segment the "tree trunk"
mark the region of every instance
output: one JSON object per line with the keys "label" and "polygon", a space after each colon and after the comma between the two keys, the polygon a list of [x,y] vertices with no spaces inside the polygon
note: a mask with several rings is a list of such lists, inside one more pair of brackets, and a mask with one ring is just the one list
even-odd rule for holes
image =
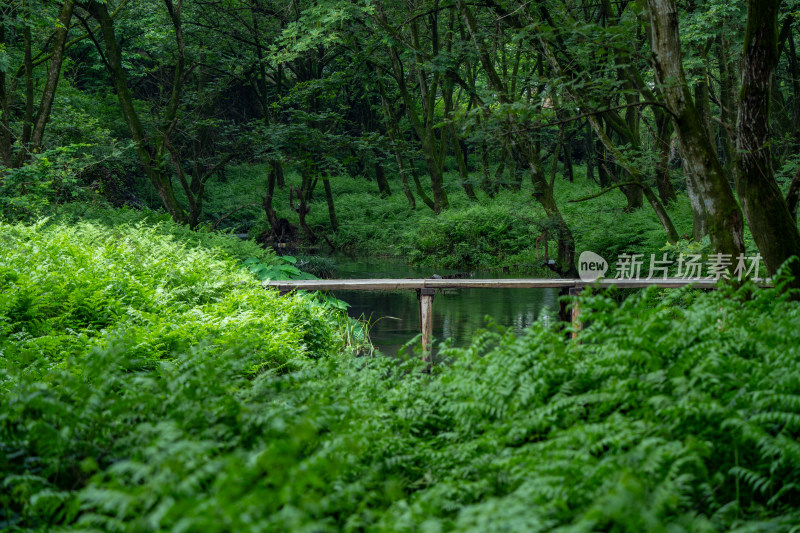
{"label": "tree trunk", "polygon": [[[290,207],[297,212],[300,226],[306,234],[311,244],[316,243],[317,238],[313,231],[308,225],[305,218],[310,211],[308,203],[316,184],[316,180],[311,178],[308,168],[301,168],[301,187],[299,190],[295,187],[291,185],[289,194],[290,202]],[[293,195],[297,195],[298,205],[295,209],[292,199]]]}
{"label": "tree trunk", "polygon": [[56,27],[51,58],[46,77],[45,84],[40,104],[34,124],[31,145],[31,150],[38,150],[42,144],[46,124],[49,119],[57,87],[63,60],[63,55],[73,11],[73,5],[72,0],[65,0],[60,13]]}
{"label": "tree trunk", "polygon": [[423,188],[420,181],[418,172],[415,164],[413,160],[408,162],[410,163],[412,177],[415,184],[416,190],[418,195],[426,206],[435,211],[434,201],[428,196],[426,192]]}
{"label": "tree trunk", "polygon": [[626,199],[627,204],[624,211],[632,211],[641,208],[643,205],[643,189],[638,186],[623,186],[619,188],[623,193]]}
{"label": "tree trunk", "polygon": [[467,196],[470,200],[478,200],[469,178],[469,172],[465,154],[458,139],[455,134],[452,124],[450,124],[452,141],[456,160],[458,165],[461,184]]}
{"label": "tree trunk", "polygon": [[795,43],[793,36],[793,31],[790,30],[788,38],[789,46],[789,70],[792,82],[792,122],[791,135],[793,143],[793,153],[796,153],[800,148],[800,66],[798,66]]}
{"label": "tree trunk", "polygon": [[503,176],[505,170],[509,152],[507,147],[507,143],[503,142],[502,141],[500,151],[500,160],[498,165],[495,170],[493,181],[494,185],[494,190],[498,191],[500,187],[506,188],[509,186]]}
{"label": "tree trunk", "polygon": [[[480,188],[491,198],[495,196],[496,190],[495,182],[493,181],[490,169],[489,160],[489,148],[486,140],[480,140],[480,149],[481,153],[480,157],[481,161],[482,176]],[[477,120],[479,129],[481,126],[481,116],[477,116]],[[486,115],[485,110],[483,115]]]}
{"label": "tree trunk", "polygon": [[[737,151],[738,155],[737,191],[754,240],[763,258],[768,272],[772,275],[790,256],[800,256],[800,233],[774,178],[772,163],[769,128],[769,104],[773,78],[777,63],[777,22],[780,0],[748,0],[748,14],[744,45],[744,53],[737,128]],[[800,260],[792,262],[791,271],[795,278],[793,286],[800,287]]]}
{"label": "tree trunk", "polygon": [[464,146],[462,146],[462,141],[457,135],[452,116],[453,110],[453,82],[447,82],[444,87],[442,92],[445,109],[445,116],[448,121],[447,128],[457,164],[461,186],[470,200],[478,200],[469,179],[469,170],[467,162],[467,154]]}
{"label": "tree trunk", "polygon": [[381,197],[384,198],[391,196],[391,191],[386,175],[383,165],[380,161],[375,161],[374,167],[376,179]]}
{"label": "tree trunk", "polygon": [[431,188],[432,188],[434,204],[434,212],[438,214],[449,207],[449,201],[444,186],[444,176],[441,168],[428,158],[426,158],[426,163],[428,163],[428,169],[430,173]]}
{"label": "tree trunk", "polygon": [[29,155],[27,152],[29,146],[32,133],[34,106],[34,93],[32,51],[32,42],[30,26],[25,25],[23,32],[24,46],[25,93],[26,99],[26,107],[23,122],[21,145],[22,149],[19,152],[17,157],[16,166],[22,166]]}
{"label": "tree trunk", "polygon": [[[9,96],[7,93],[5,68],[0,71],[0,112],[2,112],[0,127],[0,162],[6,167],[12,167],[12,152],[11,148],[12,142],[12,135],[10,123],[10,115]],[[0,42],[5,42],[5,25],[0,23]]]}
{"label": "tree trunk", "polygon": [[[19,147],[16,157],[12,157],[12,166],[16,167],[20,167],[24,165],[30,154],[30,141],[33,129],[34,101],[34,83],[33,74],[32,41],[30,25],[26,24],[23,29],[24,56],[23,70],[17,75],[21,76],[24,71],[25,81],[25,110],[22,125],[21,137],[17,138]],[[15,94],[16,80],[13,80],[8,98],[13,102]],[[13,132],[9,128],[9,142],[13,142]],[[9,144],[9,152],[13,154],[13,148]],[[14,105],[8,105],[10,112]]]}
{"label": "tree trunk", "polygon": [[[625,122],[628,128],[630,139],[633,143],[632,145],[637,147],[641,145],[639,129],[639,112],[632,104],[639,103],[639,95],[631,91],[635,88],[629,83],[625,83],[631,93],[626,95],[626,103],[632,105],[626,108],[625,117]],[[644,187],[622,187],[621,190],[625,195],[627,202],[626,210],[632,211],[643,207],[643,199]],[[636,181],[635,176],[627,172],[626,173]],[[623,139],[620,143],[620,145],[624,144],[627,140]],[[620,70],[620,75],[625,71]]]}
{"label": "tree trunk", "polygon": [[[587,120],[607,151],[632,179],[636,186],[641,189],[639,199],[649,186],[645,182],[638,168],[625,158],[618,147],[613,143],[604,128],[600,116],[593,114],[587,114]],[[675,243],[679,238],[671,220],[660,201],[654,194],[646,194],[645,196],[661,222],[670,243]],[[614,130],[624,135],[626,140],[635,144],[637,149],[639,145],[639,137],[630,131],[624,131],[630,129],[615,113],[604,113],[603,121]],[[538,39],[545,56],[557,75],[566,77],[566,73],[547,41],[540,35]],[[588,108],[577,93],[570,94],[582,108]],[[609,170],[606,165],[605,170],[610,174]]]}
{"label": "tree trunk", "polygon": [[798,204],[800,201],[800,167],[798,167],[790,184],[786,197],[786,203],[793,221],[797,219]]}
{"label": "tree trunk", "polygon": [[[421,142],[421,146],[430,178],[433,195],[433,209],[436,214],[449,207],[449,201],[443,185],[443,172],[439,158],[439,153],[435,146],[436,140],[434,128],[433,106],[432,95],[428,95],[428,86],[421,74],[418,76],[423,93],[423,111],[425,120],[421,120],[415,110],[416,106],[410,95],[406,86],[404,72],[397,49],[390,48],[390,56],[400,92],[406,110],[407,116]],[[421,58],[418,58],[417,70],[421,69]]]}
{"label": "tree trunk", "polygon": [[695,178],[689,170],[685,169],[684,173],[686,178],[686,189],[688,198],[691,206],[693,217],[693,240],[699,241],[707,234],[706,218],[706,214],[703,200],[699,193]]}
{"label": "tree trunk", "polygon": [[[568,226],[564,221],[554,197],[554,180],[548,181],[542,170],[538,145],[512,117],[507,117],[508,132],[508,147],[512,154],[512,164],[518,159],[527,167],[533,187],[533,196],[541,204],[556,230],[558,246],[558,254],[556,264],[546,266],[560,275],[570,277],[578,275],[575,263],[575,245],[573,236]],[[497,73],[494,63],[479,34],[475,17],[464,0],[457,0],[456,4],[470,35],[472,43],[477,52],[489,80],[490,85],[502,104],[508,104],[515,96]]]}
{"label": "tree trunk", "polygon": [[722,142],[722,148],[724,159],[724,165],[727,172],[732,176],[735,163],[735,136],[735,122],[738,114],[736,98],[737,89],[737,80],[728,53],[731,44],[720,31],[716,43],[720,73],[720,89],[721,119],[723,124],[721,128]]}
{"label": "tree trunk", "polygon": [[285,180],[285,174],[283,166],[281,162],[277,161],[275,166],[277,185],[278,189],[284,189],[286,185]]}
{"label": "tree trunk", "polygon": [[607,166],[609,163],[605,153],[605,148],[599,136],[595,143],[595,151],[597,163],[598,177],[598,181],[601,188],[605,188],[611,185],[611,180],[607,171]]}
{"label": "tree trunk", "polygon": [[553,186],[554,182],[548,182],[541,169],[541,164],[538,160],[538,154],[531,151],[530,156],[531,161],[529,167],[530,174],[534,189],[533,195],[543,208],[550,219],[550,223],[555,229],[555,235],[557,243],[557,256],[554,265],[547,264],[546,266],[560,275],[566,277],[577,277],[577,270],[575,266],[575,245],[574,238],[570,229],[564,220],[556,203]]}
{"label": "tree trunk", "polygon": [[383,113],[386,125],[386,130],[388,135],[401,177],[402,186],[410,207],[416,209],[416,201],[408,183],[408,178],[404,162],[404,158],[401,152],[401,147],[399,126],[386,97],[385,89],[380,76],[380,72],[376,66],[375,73],[382,105]]}
{"label": "tree trunk", "polygon": [[669,139],[672,131],[670,118],[667,113],[656,111],[656,125],[657,129],[655,142],[658,154],[656,166],[656,185],[661,201],[666,205],[676,200],[677,197],[670,179],[669,163],[670,145]]}
{"label": "tree trunk", "polygon": [[572,161],[571,148],[572,144],[570,139],[568,138],[562,148],[563,150],[563,175],[570,183],[574,183],[574,173]]}
{"label": "tree trunk", "polygon": [[[117,42],[112,19],[105,4],[95,0],[90,2],[87,7],[90,12],[100,25],[105,46],[105,55],[113,84],[125,119],[137,148],[137,153],[148,177],[160,197],[165,208],[175,221],[183,223],[187,222],[186,215],[178,203],[173,190],[172,183],[163,166],[159,160],[160,156],[148,143],[141,122],[135,109],[130,91],[127,85],[127,76],[122,64],[121,50]],[[175,103],[172,97],[170,103]]]}
{"label": "tree trunk", "polygon": [[329,219],[334,232],[338,231],[339,226],[338,221],[335,210],[334,200],[330,183],[329,176],[323,174],[323,183],[329,215]]}
{"label": "tree trunk", "polygon": [[686,81],[681,60],[681,50],[678,29],[678,14],[673,0],[648,0],[653,58],[657,83],[661,85],[666,104],[673,115],[682,155],[691,174],[695,177],[698,191],[705,203],[708,229],[715,252],[726,254],[736,257],[744,252],[743,229],[743,217],[734,197],[727,177],[706,133],[701,117],[694,104]]}
{"label": "tree trunk", "polygon": [[277,215],[273,207],[273,202],[277,176],[277,162],[274,164],[270,161],[270,170],[268,173],[268,179],[266,195],[263,198],[263,203],[262,203],[267,219],[274,234],[277,235],[279,230],[278,220]]}
{"label": "tree trunk", "polygon": [[[631,164],[620,154],[618,149],[611,141],[609,137],[603,129],[598,118],[594,116],[590,116],[587,118],[606,149],[623,168],[634,181],[634,184],[625,188],[630,189],[634,187],[640,188],[640,199],[642,195],[646,198],[659,219],[667,235],[669,243],[675,244],[679,238],[676,229],[664,207],[656,195],[652,193],[649,186],[644,181],[637,168]],[[606,173],[611,174],[606,166]]]}
{"label": "tree trunk", "polygon": [[404,163],[403,158],[395,146],[393,150],[394,151],[401,179],[403,190],[411,209],[416,209],[416,200],[409,186],[407,172]]}
{"label": "tree trunk", "polygon": [[586,177],[587,181],[594,181],[595,155],[595,150],[593,141],[593,137],[591,133],[591,127],[587,121],[586,127],[584,144],[585,148]]}

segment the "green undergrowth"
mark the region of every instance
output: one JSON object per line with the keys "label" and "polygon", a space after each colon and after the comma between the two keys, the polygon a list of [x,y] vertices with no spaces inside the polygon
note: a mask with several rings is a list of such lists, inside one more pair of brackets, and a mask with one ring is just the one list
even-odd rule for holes
{"label": "green undergrowth", "polygon": [[[545,246],[539,237],[548,231],[550,258],[556,248],[553,225],[531,194],[530,184],[523,180],[520,192],[503,189],[492,199],[477,187],[478,201],[470,201],[463,192],[456,172],[446,172],[445,183],[451,207],[436,216],[418,197],[416,209],[410,209],[398,179],[390,179],[393,192],[391,197],[381,199],[374,181],[346,176],[332,176],[331,182],[339,225],[335,232],[331,229],[327,206],[321,186],[314,194],[307,222],[319,238],[323,234],[338,248],[363,254],[401,256],[416,264],[457,268],[488,268],[501,267],[538,272],[544,277]],[[596,193],[600,190],[597,184],[585,178],[585,168],[575,166],[575,181],[571,183],[558,176],[556,180],[556,197],[563,215],[575,237],[577,252],[591,250],[613,260],[619,253],[658,253],[667,243],[665,231],[648,205],[628,213],[624,197],[618,190],[584,202],[570,202]],[[215,184],[206,203],[206,219],[210,223],[227,213],[253,202],[253,190],[266,190],[267,165],[244,165],[230,170],[224,183]],[[257,204],[231,214],[222,225],[236,231],[250,231],[252,237],[268,228],[263,211]],[[679,233],[688,239],[692,229],[691,210],[685,195],[681,194],[668,210]],[[274,205],[278,215],[297,225],[297,215],[289,206],[288,188],[276,191]],[[299,187],[299,174],[287,172],[287,184]]]}
{"label": "green undergrowth", "polygon": [[146,360],[172,359],[203,342],[215,353],[223,353],[233,348],[258,351],[266,366],[282,364],[297,355],[320,356],[331,351],[334,333],[325,315],[301,298],[279,298],[272,292],[264,291],[253,276],[223,251],[216,251],[161,234],[159,228],[135,224],[120,224],[113,228],[84,221],[73,226],[55,225],[0,225],[0,355],[0,365],[7,367],[22,363],[31,369],[85,355],[90,348],[107,346],[113,339],[135,338],[136,354]]}
{"label": "green undergrowth", "polygon": [[145,227],[155,235],[162,236],[183,246],[204,249],[216,255],[222,255],[242,261],[254,257],[264,264],[279,264],[280,262],[272,251],[262,247],[252,239],[247,240],[241,239],[225,231],[212,231],[204,224],[193,230],[184,225],[175,224],[170,216],[162,211],[146,209],[120,208],[113,208],[104,203],[75,203],[63,205],[57,213],[39,223],[45,225],[71,225],[83,222],[89,222],[96,226],[106,228],[110,233],[120,225],[136,225]]}
{"label": "green undergrowth", "polygon": [[619,302],[610,294],[586,294],[581,300],[582,332],[571,342],[555,326],[537,323],[522,337],[492,325],[477,335],[469,348],[444,350],[450,361],[426,371],[422,362],[380,357],[342,357],[342,344],[329,317],[301,297],[286,298],[260,289],[238,263],[170,242],[144,226],[122,226],[111,236],[101,227],[85,222],[74,227],[1,226],[0,327],[0,528],[102,531],[792,531],[800,520],[800,305],[778,289],[724,288],[713,293],[648,291]]}

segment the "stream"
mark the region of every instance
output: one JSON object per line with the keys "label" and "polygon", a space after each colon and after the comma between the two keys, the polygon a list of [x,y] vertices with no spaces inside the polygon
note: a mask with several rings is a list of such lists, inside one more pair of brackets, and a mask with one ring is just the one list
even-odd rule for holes
{"label": "stream", "polygon": [[[474,333],[485,326],[485,316],[491,316],[496,323],[520,332],[539,318],[552,319],[558,308],[558,289],[451,289],[437,292],[433,304],[434,348],[442,339],[451,338],[454,346],[464,346],[469,344]],[[388,355],[395,355],[404,344],[419,334],[419,309],[416,291],[379,292],[337,291],[333,295],[351,305],[347,312],[354,318],[366,318],[370,324],[370,338],[377,349]],[[344,279],[365,278],[373,279],[388,278],[417,278],[453,274],[460,271],[413,266],[398,258],[354,258],[346,256],[333,256],[337,269],[336,277]],[[520,273],[506,274],[495,271],[475,271],[472,279],[489,279],[526,277]]]}

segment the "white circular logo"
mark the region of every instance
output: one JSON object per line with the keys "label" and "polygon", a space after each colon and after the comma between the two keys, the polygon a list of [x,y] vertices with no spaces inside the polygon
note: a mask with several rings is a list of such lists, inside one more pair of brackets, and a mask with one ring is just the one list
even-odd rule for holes
{"label": "white circular logo", "polygon": [[608,263],[602,256],[590,251],[583,251],[579,258],[578,270],[581,280],[585,282],[591,282],[603,277],[608,269]]}

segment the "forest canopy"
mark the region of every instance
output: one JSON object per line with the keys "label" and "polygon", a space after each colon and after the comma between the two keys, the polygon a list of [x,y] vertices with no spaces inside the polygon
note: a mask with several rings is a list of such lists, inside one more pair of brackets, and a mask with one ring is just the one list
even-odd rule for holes
{"label": "forest canopy", "polygon": [[[311,244],[324,240],[335,247],[342,219],[335,202],[344,176],[366,179],[384,200],[402,192],[409,208],[446,212],[455,193],[477,202],[506,190],[524,192],[531,209],[541,209],[538,238],[556,250],[548,266],[561,276],[575,275],[576,241],[557,191],[556,175],[572,182],[578,168],[596,188],[580,200],[590,205],[601,195],[623,195],[626,211],[649,209],[663,230],[663,241],[674,244],[682,238],[669,207],[684,194],[693,209],[692,239],[710,238],[710,250],[735,257],[743,253],[750,234],[770,273],[800,250],[796,219],[800,180],[798,169],[800,93],[793,4],[780,2],[574,1],[513,2],[371,1],[274,2],[261,0],[73,2],[11,0],[2,7],[0,62],[0,150],[3,215],[17,220],[58,204],[100,192],[114,202],[157,206],[190,227],[220,223],[206,208],[226,181],[226,170],[244,164],[263,164],[266,178],[231,208],[262,210],[266,240],[291,233]],[[324,195],[327,220],[307,220],[316,195]],[[460,191],[448,190],[449,172],[456,174]]]}

